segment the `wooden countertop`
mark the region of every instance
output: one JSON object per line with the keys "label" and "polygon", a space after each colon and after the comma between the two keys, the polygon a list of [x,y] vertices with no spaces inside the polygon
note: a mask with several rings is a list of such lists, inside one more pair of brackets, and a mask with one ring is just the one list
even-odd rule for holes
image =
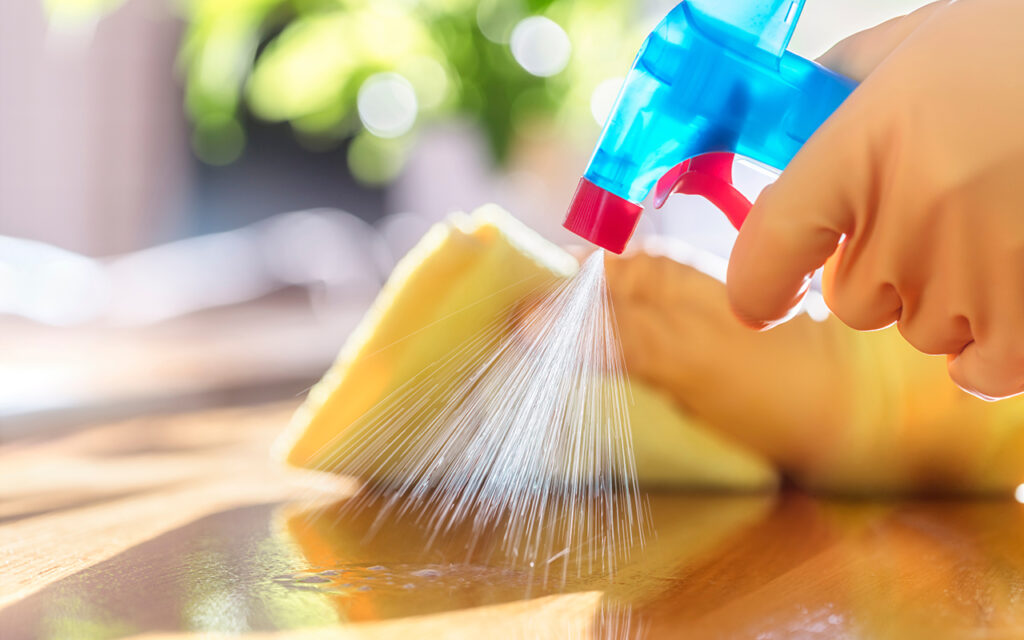
{"label": "wooden countertop", "polygon": [[338,510],[353,488],[342,481],[314,487],[304,477],[273,469],[266,453],[296,402],[171,416],[144,417],[33,439],[20,439],[0,445],[0,636],[7,640],[26,638],[204,637],[285,638],[859,638],[1024,638],[1024,506],[1011,502],[840,502],[789,493],[778,496],[650,496],[656,538],[643,549],[627,550],[616,578],[583,575],[547,585],[533,574],[492,561],[466,564],[459,554],[443,547],[424,552],[422,533],[411,523],[390,523],[372,539],[364,535],[373,517]]}

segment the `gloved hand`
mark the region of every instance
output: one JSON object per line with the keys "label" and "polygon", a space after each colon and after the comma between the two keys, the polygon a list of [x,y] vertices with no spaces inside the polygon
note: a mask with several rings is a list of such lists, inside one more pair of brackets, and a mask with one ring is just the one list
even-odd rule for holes
{"label": "gloved hand", "polygon": [[[1024,480],[1024,398],[991,404],[962,393],[948,380],[943,361],[918,354],[892,329],[870,333],[854,332],[833,317],[819,323],[802,314],[772,332],[751,332],[732,315],[723,283],[672,258],[642,253],[628,257],[607,259],[607,275],[629,375],[667,393],[681,407],[719,433],[761,454],[806,488],[845,492],[1010,492]],[[680,258],[693,262],[697,253]]]}
{"label": "gloved hand", "polygon": [[844,41],[822,59],[825,64],[864,82],[801,150],[777,182],[762,193],[741,230],[728,271],[728,296],[737,315],[750,325],[766,328],[785,318],[804,293],[811,273],[825,263],[824,299],[839,319],[854,329],[873,330],[896,323],[905,340],[925,354],[947,354],[948,374],[965,390],[990,399],[1024,392],[1024,73],[1024,3],[1019,0],[945,0]]}

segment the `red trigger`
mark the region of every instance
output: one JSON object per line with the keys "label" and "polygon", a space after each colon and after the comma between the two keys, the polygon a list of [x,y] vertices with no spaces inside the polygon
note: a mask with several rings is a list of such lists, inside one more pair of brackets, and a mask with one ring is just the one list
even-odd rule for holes
{"label": "red trigger", "polygon": [[697,156],[678,165],[662,177],[656,185],[654,203],[656,208],[661,208],[672,193],[678,193],[703,196],[722,211],[735,228],[739,229],[749,213],[752,203],[732,185],[732,167],[735,154],[729,153],[717,152]]}

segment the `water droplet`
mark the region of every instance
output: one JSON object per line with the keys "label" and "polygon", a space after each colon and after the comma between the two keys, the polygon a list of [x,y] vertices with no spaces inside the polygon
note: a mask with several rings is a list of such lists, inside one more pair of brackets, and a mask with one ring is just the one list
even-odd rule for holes
{"label": "water droplet", "polygon": [[419,577],[432,578],[437,578],[441,576],[441,572],[435,569],[424,569],[411,572],[411,575]]}

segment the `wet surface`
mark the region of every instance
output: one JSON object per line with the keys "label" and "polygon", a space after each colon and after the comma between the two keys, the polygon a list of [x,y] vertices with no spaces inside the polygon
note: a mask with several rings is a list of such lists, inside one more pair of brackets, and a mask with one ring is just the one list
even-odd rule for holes
{"label": "wet surface", "polygon": [[313,510],[286,504],[263,505],[225,511],[164,534],[47,587],[0,611],[0,625],[6,638],[111,638],[146,632],[193,631],[231,633],[315,627],[426,615],[567,593],[598,592],[597,605],[585,614],[596,618],[590,630],[619,638],[623,629],[637,628],[630,614],[630,600],[665,585],[675,563],[718,543],[722,537],[762,515],[770,506],[772,498],[655,498],[651,501],[661,532],[645,549],[621,550],[626,564],[615,578],[574,565],[571,575],[553,574],[549,569],[522,567],[490,549],[481,561],[465,549],[470,531],[457,531],[426,549],[427,532],[411,521],[393,520],[372,536],[367,535],[375,521],[372,508],[352,514],[341,504]]}
{"label": "wet surface", "polygon": [[293,409],[290,405],[136,420],[98,427],[0,453],[0,639],[96,639],[141,636],[181,639],[222,635],[267,638],[570,638],[879,638],[1024,638],[1024,504],[994,501],[842,502],[789,493],[778,496],[650,496],[652,533],[646,544],[614,550],[616,573],[610,577],[578,550],[558,551],[529,565],[495,535],[455,528],[434,540],[412,519],[387,519],[372,537],[375,510],[352,511],[344,501],[311,508],[309,490],[291,488],[269,464],[266,451]]}
{"label": "wet surface", "polygon": [[413,522],[389,521],[376,535],[366,538],[373,514],[348,512],[339,505],[310,510],[289,504],[268,504],[223,511],[166,533],[64,579],[0,610],[3,638],[113,638],[148,632],[201,632],[236,633],[358,625],[382,620],[415,621],[488,606],[538,600],[561,594],[595,594],[592,603],[571,610],[571,622],[538,617],[538,633],[520,630],[504,637],[560,637],[557,624],[575,624],[580,637],[676,638],[683,628],[687,637],[785,638],[804,637],[1019,637],[1024,634],[1024,505],[1000,502],[842,503],[820,501],[796,494],[780,498],[650,496],[656,536],[642,549],[622,549],[622,562],[615,576],[578,570],[554,576],[538,567],[520,568],[494,552],[479,561],[467,556],[458,530],[426,551],[424,533]]}

